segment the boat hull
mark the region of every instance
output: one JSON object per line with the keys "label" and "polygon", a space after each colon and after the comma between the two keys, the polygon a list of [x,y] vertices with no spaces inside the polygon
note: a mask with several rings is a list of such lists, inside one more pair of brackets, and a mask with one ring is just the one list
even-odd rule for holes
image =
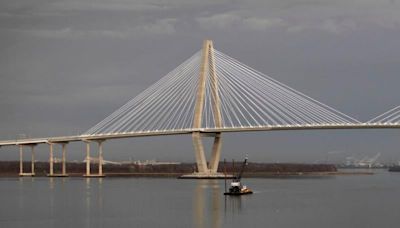
{"label": "boat hull", "polygon": [[240,193],[233,193],[225,192],[224,195],[241,196],[240,195],[254,194],[252,192]]}
{"label": "boat hull", "polygon": [[248,191],[236,192],[225,192],[224,195],[231,195],[236,196],[243,195],[252,194],[254,193],[250,190],[246,190]]}

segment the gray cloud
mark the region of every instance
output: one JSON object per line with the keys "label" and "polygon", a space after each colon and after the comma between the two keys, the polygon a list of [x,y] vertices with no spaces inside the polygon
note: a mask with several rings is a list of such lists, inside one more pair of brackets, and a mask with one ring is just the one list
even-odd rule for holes
{"label": "gray cloud", "polygon": [[[400,54],[400,5],[397,1],[347,0],[334,1],[328,0],[254,0],[242,1],[134,0],[93,1],[87,0],[30,0],[5,0],[0,2],[0,139],[14,138],[21,132],[35,137],[54,135],[75,134],[86,130],[166,74],[200,48],[203,39],[212,38],[217,49],[268,75],[344,112],[363,120],[367,120],[399,104],[398,94]],[[360,131],[267,132],[254,134],[226,134],[224,138],[223,157],[238,158],[247,152],[252,159],[263,161],[312,161],[324,159],[329,151],[344,151],[343,156],[354,154],[372,155],[380,151],[384,160],[399,160],[396,132],[388,131]],[[167,160],[194,160],[189,136],[111,141],[106,143],[106,159],[126,159],[128,155],[141,159],[161,158]],[[79,144],[71,147],[71,158],[82,159],[82,149]],[[0,148],[0,159],[16,159],[16,156],[2,156],[2,151],[14,149]],[[46,159],[46,153],[38,152],[42,159]]]}
{"label": "gray cloud", "polygon": [[217,14],[207,17],[200,17],[195,20],[199,23],[201,28],[208,29],[246,29],[259,31],[263,31],[269,28],[277,27],[282,26],[285,24],[282,19],[276,18],[272,18],[268,19],[266,18],[248,17],[244,17],[234,13],[224,13],[222,14]]}
{"label": "gray cloud", "polygon": [[34,29],[35,28],[19,29],[9,29],[5,31],[13,33],[18,33],[22,35],[30,36],[34,36],[40,38],[50,38],[57,39],[55,38],[77,39],[84,38],[89,39],[99,37],[114,39],[125,39],[131,37],[136,37],[141,36],[152,35],[173,34],[175,31],[175,27],[177,20],[173,18],[164,18],[166,19],[161,19],[154,22],[144,23],[135,27],[127,27],[123,29],[113,29],[115,30],[102,29],[98,30],[94,29],[74,29],[70,27],[63,28],[57,29],[44,29],[40,28]]}

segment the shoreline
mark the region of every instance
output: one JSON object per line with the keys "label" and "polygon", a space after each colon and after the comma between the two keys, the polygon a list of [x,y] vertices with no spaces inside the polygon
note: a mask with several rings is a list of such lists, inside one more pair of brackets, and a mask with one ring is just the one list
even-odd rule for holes
{"label": "shoreline", "polygon": [[[326,177],[348,175],[370,175],[374,174],[373,170],[349,170],[337,169],[335,165],[329,164],[316,164],[294,163],[250,163],[246,167],[242,177],[249,178],[301,178]],[[123,164],[103,164],[103,173],[108,177],[133,177],[176,178],[196,172],[196,163],[156,164],[144,164],[127,163]],[[0,161],[0,177],[19,177],[19,161]],[[79,163],[70,162],[66,164],[68,177],[83,177],[86,172],[86,163]],[[232,174],[237,171],[242,162],[227,162],[226,164],[220,163],[218,171],[220,173]],[[49,173],[49,162],[39,161],[35,163],[35,177],[46,177]],[[54,172],[56,175],[61,173],[61,167],[59,163],[54,164]],[[30,162],[24,162],[24,171],[30,173]],[[91,164],[91,169],[95,177],[98,168],[96,164]]]}
{"label": "shoreline", "polygon": [[[362,175],[374,175],[374,172],[370,171],[348,171],[350,172],[342,171],[335,172],[302,172],[284,173],[262,172],[258,172],[244,173],[243,176],[245,178],[307,178],[330,177],[339,176]],[[106,178],[176,178],[189,173],[104,173]],[[0,173],[0,178],[9,178],[20,177],[17,173]],[[67,177],[62,178],[85,178],[83,173],[69,173]],[[47,174],[39,173],[33,177],[47,177]],[[48,177],[51,178],[60,178],[58,177]],[[231,179],[230,177],[226,179]]]}

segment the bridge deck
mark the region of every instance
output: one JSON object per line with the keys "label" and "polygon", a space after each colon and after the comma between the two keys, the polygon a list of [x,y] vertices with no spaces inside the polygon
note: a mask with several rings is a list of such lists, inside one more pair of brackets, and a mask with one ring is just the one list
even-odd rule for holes
{"label": "bridge deck", "polygon": [[190,134],[193,132],[199,132],[209,134],[220,132],[240,132],[263,131],[299,130],[312,130],[335,129],[381,129],[400,128],[400,124],[371,124],[363,123],[361,124],[352,124],[336,125],[332,124],[322,125],[297,125],[275,126],[240,127],[230,128],[196,129],[188,129],[169,131],[134,132],[119,133],[111,134],[85,135],[67,136],[55,137],[9,140],[0,141],[0,146],[24,145],[54,143],[64,143],[80,141],[101,140],[115,139],[135,137],[147,137],[152,136],[173,135]]}

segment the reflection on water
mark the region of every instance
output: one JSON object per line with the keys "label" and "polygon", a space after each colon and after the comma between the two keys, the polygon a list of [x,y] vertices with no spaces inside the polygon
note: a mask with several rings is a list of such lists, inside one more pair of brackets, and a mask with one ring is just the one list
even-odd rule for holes
{"label": "reflection on water", "polygon": [[54,188],[55,188],[54,179],[53,177],[49,177],[49,196],[50,200],[49,198],[50,210],[50,214],[53,218],[54,217],[55,205],[55,197],[54,193],[55,195]]}
{"label": "reflection on water", "polygon": [[[197,180],[196,187],[193,192],[193,211],[194,227],[213,227],[217,228],[222,226],[223,223],[222,218],[229,218],[233,217],[241,212],[242,208],[242,197],[249,197],[247,196],[223,196],[223,190],[220,185],[220,180]],[[223,216],[220,214],[224,212]]]}
{"label": "reflection on water", "polygon": [[223,197],[225,197],[224,205],[225,203],[225,209],[224,211],[226,216],[230,214],[235,215],[233,214],[238,213],[241,211],[242,207],[242,197],[249,197],[247,196],[230,196],[228,195]]}
{"label": "reflection on water", "polygon": [[97,217],[98,215],[99,221],[96,221],[101,223],[103,218],[104,213],[103,212],[104,206],[103,208],[104,203],[103,186],[103,178],[86,178],[85,181],[85,200],[84,198],[85,204],[85,227],[93,227],[95,222],[97,222],[92,220],[92,217]]}
{"label": "reflection on water", "polygon": [[91,210],[91,197],[90,188],[91,178],[86,178],[85,181],[86,182],[85,189],[85,214],[86,212],[85,221],[85,227],[89,228],[91,223],[91,218],[90,214]]}
{"label": "reflection on water", "polygon": [[53,190],[54,188],[54,178],[53,177],[49,177],[49,186],[50,190]]}
{"label": "reflection on water", "polygon": [[[24,197],[22,197],[24,193],[24,181],[22,177],[20,177],[18,183],[18,211],[22,211],[24,207]],[[20,212],[18,215],[19,219],[22,219],[22,216]]]}
{"label": "reflection on water", "polygon": [[221,195],[222,193],[219,184],[217,180],[197,180],[196,187],[193,193],[194,206],[193,211],[194,225],[199,228],[204,227],[211,227],[216,228],[221,227],[221,223],[220,208],[221,208],[220,201]]}
{"label": "reflection on water", "polygon": [[0,227],[39,227],[43,228],[96,227],[225,227],[233,228],[240,227],[261,227],[267,220],[270,227],[307,227],[311,228],[328,227],[395,227],[399,222],[398,210],[400,203],[400,186],[399,175],[391,173],[382,172],[374,175],[354,176],[339,176],[335,178],[313,179],[247,179],[246,181],[254,190],[255,194],[238,197],[223,195],[224,185],[222,180],[185,180],[154,178],[107,178],[103,179],[63,178],[0,178]]}

